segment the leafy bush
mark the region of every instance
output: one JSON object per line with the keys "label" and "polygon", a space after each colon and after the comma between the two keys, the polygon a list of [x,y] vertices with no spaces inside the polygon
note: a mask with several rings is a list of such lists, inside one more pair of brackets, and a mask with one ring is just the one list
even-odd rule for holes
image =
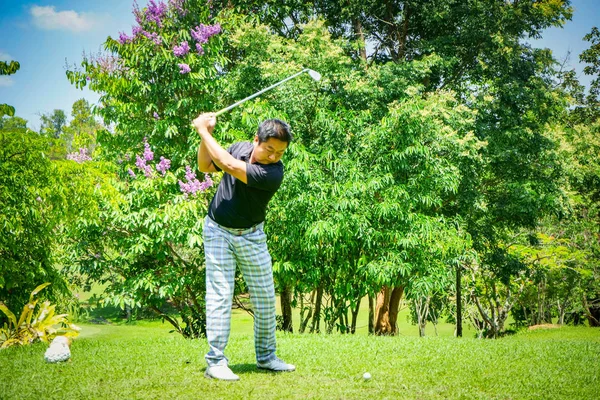
{"label": "leafy bush", "polygon": [[15,316],[4,303],[0,302],[0,309],[8,318],[8,322],[0,330],[0,349],[9,347],[15,345],[25,345],[30,344],[38,340],[48,343],[55,337],[61,335],[71,337],[76,337],[80,328],[68,322],[67,314],[55,314],[55,306],[48,301],[43,302],[36,312],[36,307],[39,301],[33,299],[38,293],[50,284],[47,282],[35,288],[29,298],[29,302],[24,306],[18,321]]}

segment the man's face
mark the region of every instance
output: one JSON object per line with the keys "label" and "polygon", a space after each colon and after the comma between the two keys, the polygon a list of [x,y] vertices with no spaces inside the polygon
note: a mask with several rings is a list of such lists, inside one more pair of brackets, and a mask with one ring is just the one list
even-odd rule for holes
{"label": "man's face", "polygon": [[288,146],[288,143],[275,138],[270,138],[266,141],[260,144],[257,135],[254,140],[254,161],[263,164],[270,164],[278,162],[280,160]]}

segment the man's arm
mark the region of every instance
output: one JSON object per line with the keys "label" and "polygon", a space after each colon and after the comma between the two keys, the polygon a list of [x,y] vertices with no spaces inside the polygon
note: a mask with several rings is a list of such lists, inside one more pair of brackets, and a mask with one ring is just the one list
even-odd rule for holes
{"label": "man's arm", "polygon": [[207,148],[206,148],[204,140],[201,140],[200,145],[198,149],[198,167],[201,172],[217,172],[209,153]]}
{"label": "man's arm", "polygon": [[[235,158],[219,145],[217,141],[212,137],[212,132],[216,123],[216,118],[214,113],[208,113],[199,115],[192,123],[201,137],[201,144],[198,153],[199,170],[207,166],[206,156],[208,154],[208,159],[215,163],[221,170],[233,176],[237,179],[247,184],[246,163]],[[214,169],[214,165],[209,167]],[[206,154],[204,152],[206,149]]]}

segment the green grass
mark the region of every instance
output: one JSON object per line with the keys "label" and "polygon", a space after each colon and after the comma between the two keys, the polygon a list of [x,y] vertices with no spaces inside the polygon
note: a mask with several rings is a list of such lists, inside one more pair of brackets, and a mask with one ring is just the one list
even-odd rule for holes
{"label": "green grass", "polygon": [[[169,333],[170,327],[158,321],[116,325],[83,325],[82,335],[72,344],[72,361],[61,364],[48,364],[42,359],[46,346],[41,343],[19,348],[10,348],[0,352],[0,399],[7,399],[340,399],[591,399],[599,397],[600,371],[600,330],[582,327],[524,332],[497,340],[480,340],[468,337],[458,339],[448,336],[420,338],[416,336],[372,337],[365,335],[297,335],[278,334],[278,353],[283,359],[296,365],[297,372],[278,374],[262,372],[255,368],[251,327],[243,314],[235,313],[233,330],[227,352],[232,370],[241,376],[240,382],[220,382],[203,378],[205,367],[203,356],[207,349],[206,340],[187,340],[176,334]],[[362,373],[371,372],[372,380],[362,381]]]}

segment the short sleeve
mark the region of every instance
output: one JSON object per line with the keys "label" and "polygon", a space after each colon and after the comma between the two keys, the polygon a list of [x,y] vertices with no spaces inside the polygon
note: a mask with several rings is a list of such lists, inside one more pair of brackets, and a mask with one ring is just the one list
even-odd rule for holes
{"label": "short sleeve", "polygon": [[247,164],[247,186],[262,190],[276,192],[281,185],[283,178],[283,166],[279,161],[278,163],[266,165],[260,164]]}
{"label": "short sleeve", "polygon": [[[227,152],[233,156],[235,157],[234,151],[235,151],[238,146],[239,148],[239,143],[235,143],[233,144],[227,148]],[[211,160],[212,165],[214,166],[217,172],[221,172],[222,171],[220,167],[215,163]]]}

